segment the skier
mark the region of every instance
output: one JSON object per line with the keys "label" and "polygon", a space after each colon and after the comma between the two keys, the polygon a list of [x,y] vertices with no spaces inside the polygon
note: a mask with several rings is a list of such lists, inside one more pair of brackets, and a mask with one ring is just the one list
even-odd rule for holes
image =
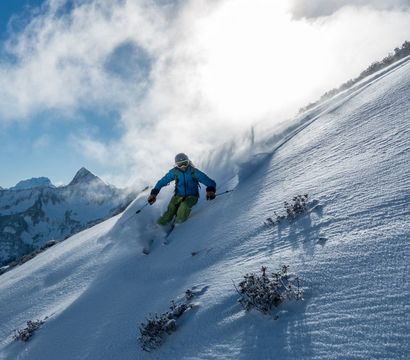
{"label": "skier", "polygon": [[192,207],[198,202],[200,182],[206,186],[206,199],[211,200],[215,199],[216,185],[215,181],[211,179],[205,174],[196,168],[194,166],[186,154],[180,153],[175,156],[175,166],[161,179],[160,179],[152,190],[147,200],[150,205],[154,204],[159,193],[162,187],[168,185],[171,181],[175,181],[175,192],[169,203],[166,212],[157,220],[157,224],[165,226],[175,218],[175,223],[178,224],[187,220],[190,214]]}

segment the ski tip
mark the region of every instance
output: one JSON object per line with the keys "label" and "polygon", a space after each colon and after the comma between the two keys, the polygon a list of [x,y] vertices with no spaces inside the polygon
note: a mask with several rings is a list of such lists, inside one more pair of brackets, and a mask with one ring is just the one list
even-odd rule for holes
{"label": "ski tip", "polygon": [[142,252],[144,255],[148,255],[151,252],[153,244],[154,244],[154,239],[150,239],[144,247],[142,251]]}

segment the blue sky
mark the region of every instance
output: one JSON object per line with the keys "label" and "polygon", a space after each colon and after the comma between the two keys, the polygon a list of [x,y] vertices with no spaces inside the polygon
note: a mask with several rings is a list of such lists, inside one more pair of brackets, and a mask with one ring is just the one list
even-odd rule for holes
{"label": "blue sky", "polygon": [[5,169],[13,169],[11,173],[6,170],[2,175],[2,187],[9,187],[21,179],[44,176],[51,178],[55,184],[67,183],[70,179],[81,166],[85,166],[93,171],[102,173],[105,169],[99,163],[85,158],[81,156],[81,151],[73,139],[84,133],[93,135],[104,141],[109,141],[119,136],[120,130],[117,125],[115,113],[97,113],[90,110],[77,113],[74,119],[67,121],[58,121],[61,116],[58,112],[44,112],[32,116],[29,122],[15,122],[3,125],[0,131],[0,141],[1,145],[0,162]]}
{"label": "blue sky", "polygon": [[388,4],[380,0],[343,0],[330,2],[325,0],[275,2],[271,0],[152,0],[18,0],[8,1],[2,0],[0,8],[0,187],[9,188],[20,180],[47,175],[54,184],[67,184],[78,169],[84,166],[106,181],[118,186],[140,186],[153,183],[168,170],[176,153],[185,152],[199,165],[224,157],[218,153],[229,141],[242,146],[240,139],[252,128],[257,140],[297,112],[299,108],[316,99],[323,93],[356,76],[373,61],[379,60],[410,37],[410,9],[408,0],[393,0]]}
{"label": "blue sky", "polygon": [[12,16],[21,14],[25,11],[30,8],[37,7],[43,3],[43,0],[15,0],[11,1],[0,1],[0,27],[3,37],[7,29],[7,26]]}
{"label": "blue sky", "polygon": [[[105,173],[107,169],[101,162],[82,156],[81,151],[73,139],[84,134],[90,134],[102,141],[113,141],[120,136],[121,131],[117,113],[113,111],[88,107],[69,115],[56,111],[46,111],[34,112],[27,117],[20,118],[12,122],[0,122],[0,163],[2,167],[0,178],[0,186],[5,188],[13,186],[20,180],[34,177],[47,176],[56,184],[68,183],[78,169],[83,166],[98,174]],[[29,21],[33,13],[37,13],[44,2],[43,0],[13,0],[13,1],[0,1],[0,40],[4,42],[9,36],[8,30],[10,26],[15,29]],[[107,66],[120,76],[124,76],[121,67],[116,65],[123,61],[127,51],[125,46],[125,50],[120,48]],[[3,55],[2,61],[9,61],[8,57]],[[66,121],[60,121],[63,116]],[[110,171],[114,168],[111,164]]]}

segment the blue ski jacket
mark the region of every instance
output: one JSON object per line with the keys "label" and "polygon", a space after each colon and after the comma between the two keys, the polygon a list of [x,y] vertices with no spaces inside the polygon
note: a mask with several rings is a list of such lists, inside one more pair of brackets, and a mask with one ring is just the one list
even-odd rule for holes
{"label": "blue ski jacket", "polygon": [[176,168],[170,169],[166,175],[158,181],[154,188],[152,189],[151,194],[156,195],[160,192],[161,188],[168,185],[172,181],[176,180],[175,187],[175,195],[183,197],[190,196],[195,196],[199,197],[199,182],[207,186],[206,191],[216,191],[216,185],[215,181],[211,179],[205,174],[191,165],[189,165],[184,172],[183,170]]}

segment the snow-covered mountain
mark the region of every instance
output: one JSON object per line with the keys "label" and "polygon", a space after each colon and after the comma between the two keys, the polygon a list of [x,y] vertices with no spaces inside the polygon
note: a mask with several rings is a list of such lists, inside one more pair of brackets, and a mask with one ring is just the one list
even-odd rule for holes
{"label": "snow-covered mountain", "polygon": [[10,190],[17,190],[30,189],[38,187],[55,187],[47,177],[39,177],[37,178],[33,178],[25,180],[23,180],[17,183],[14,187],[10,188]]}
{"label": "snow-covered mountain", "polygon": [[[293,120],[284,138],[273,132],[261,143],[255,138],[255,150],[269,144],[270,151],[256,154],[242,164],[234,180],[222,173],[208,173],[218,179],[219,193],[235,185],[235,191],[219,196],[213,202],[199,201],[188,222],[173,230],[168,246],[155,245],[151,254],[146,257],[140,253],[150,227],[167,202],[169,194],[161,192],[157,202],[136,216],[135,212],[146,202],[146,195],[139,196],[123,213],[73,236],[18,268],[0,276],[0,359],[7,359],[266,359],[406,359],[410,357],[409,287],[410,143],[410,60],[406,60],[371,79]],[[289,265],[291,271],[300,276],[305,293],[303,302],[284,303],[277,309],[277,320],[254,311],[248,313],[237,303],[238,295],[234,287],[246,273],[258,272],[262,265],[274,272],[284,264]],[[180,300],[188,287],[196,290],[195,307],[181,317],[176,329],[154,353],[144,353],[137,342],[138,326],[152,313],[164,313],[172,300]],[[264,225],[265,219],[281,211],[283,202],[306,192],[321,205],[317,209],[293,221],[271,226]],[[29,343],[13,341],[13,330],[23,328],[27,320],[46,319]]]}
{"label": "snow-covered mountain", "polygon": [[75,233],[110,217],[125,209],[135,197],[137,193],[119,189],[105,183],[86,169],[82,167],[77,173],[69,185],[55,188],[47,178],[36,178],[19,182],[15,187],[0,192],[0,266],[5,264],[40,247],[50,240],[62,240]]}
{"label": "snow-covered mountain", "polygon": [[72,180],[69,184],[69,186],[73,186],[79,184],[83,186],[88,184],[89,185],[98,186],[102,186],[106,185],[102,180],[83,167],[76,174]]}

